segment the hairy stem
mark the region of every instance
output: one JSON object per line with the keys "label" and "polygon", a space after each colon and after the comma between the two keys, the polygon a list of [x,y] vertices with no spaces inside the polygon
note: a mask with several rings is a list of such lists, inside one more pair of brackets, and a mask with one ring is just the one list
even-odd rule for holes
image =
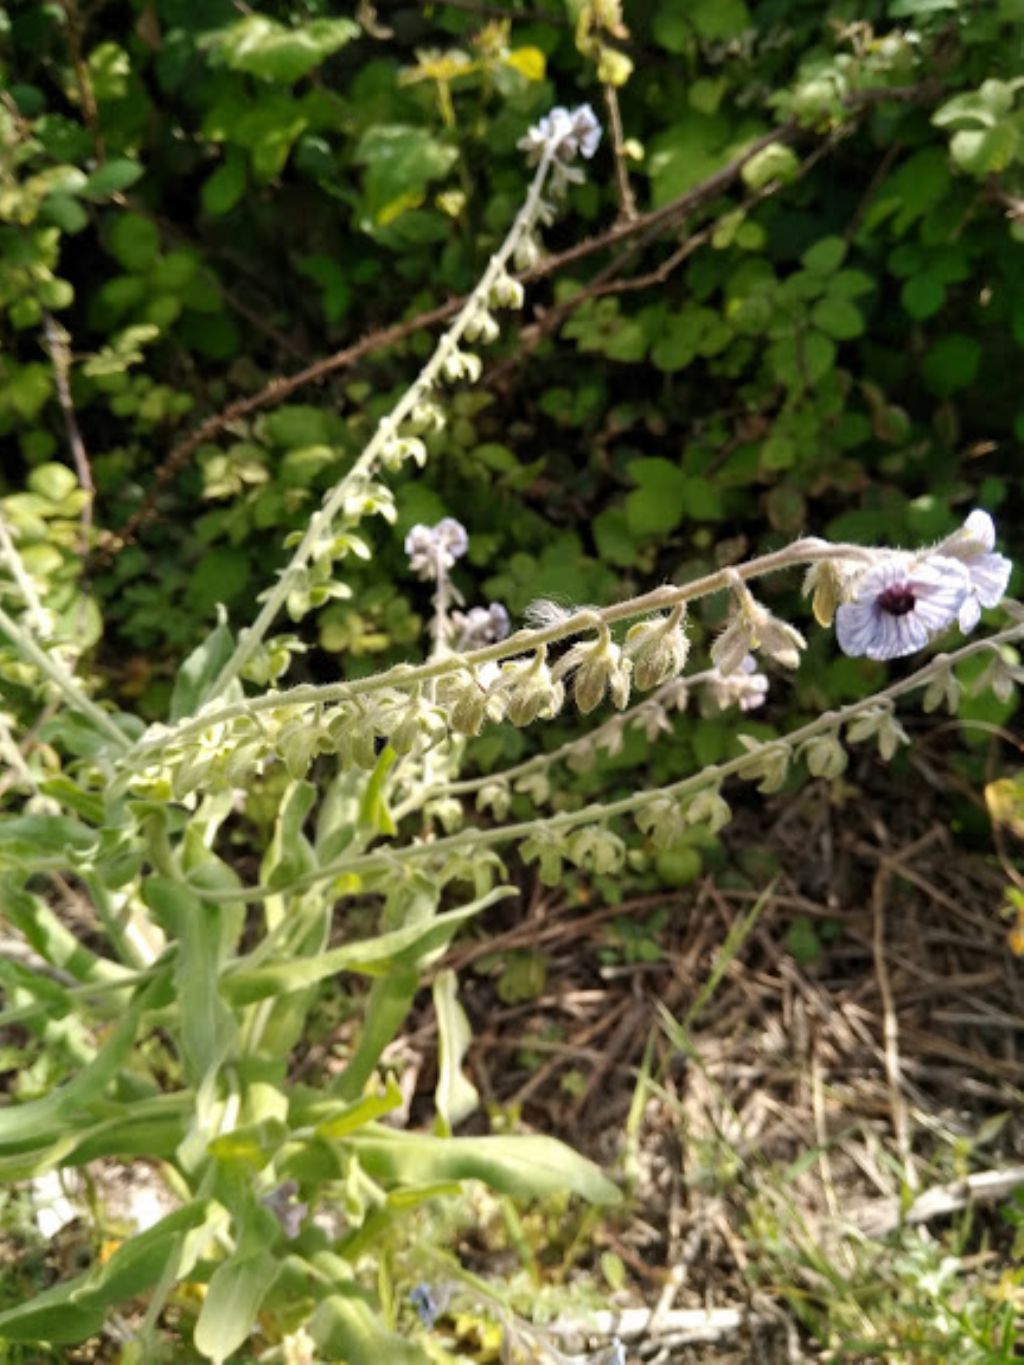
{"label": "hairy stem", "polygon": [[111,718],[82,691],[73,675],[58,659],[41,648],[34,638],[0,608],[0,632],[8,637],[19,654],[27,661],[35,665],[58,689],[72,708],[89,720],[122,750],[129,748],[129,741]]}
{"label": "hairy stem", "polygon": [[667,786],[639,792],[614,802],[592,804],[580,809],[490,829],[470,829],[430,842],[380,850],[331,862],[287,885],[275,888],[255,886],[236,891],[205,892],[197,887],[196,894],[226,900],[256,901],[272,895],[286,896],[300,892],[317,883],[344,874],[360,875],[393,869],[424,859],[439,861],[449,855],[505,843],[519,843],[539,831],[564,831],[634,812],[658,797],[684,797],[706,786],[715,785],[749,767],[764,751],[784,745],[793,748],[820,734],[833,731],[864,712],[885,705],[927,683],[935,674],[975,655],[1024,638],[1024,624],[1018,624],[950,653],[938,655],[915,673],[870,696],[824,714],[784,736],[767,741],[736,758],[709,767]]}
{"label": "hairy stem", "polygon": [[128,762],[149,756],[207,730],[243,716],[292,707],[341,702],[389,688],[404,689],[487,662],[504,660],[603,626],[608,626],[704,597],[729,587],[731,573],[749,580],[785,569],[830,560],[873,561],[877,552],[855,545],[831,545],[811,537],[758,557],[737,568],[719,570],[681,586],[663,586],[635,598],[597,610],[592,608],[581,610],[547,627],[519,630],[499,643],[415,666],[401,664],[371,677],[327,685],[301,685],[284,692],[271,692],[209,710],[134,746]]}
{"label": "hairy stem", "polygon": [[333,489],[318,512],[312,517],[305,534],[266,600],[253,625],[243,632],[236,648],[212,687],[211,698],[217,698],[237,678],[264,638],[325,531],[329,528],[351,489],[370,476],[385,449],[416,405],[428,395],[481,303],[486,303],[493,285],[503,272],[521,237],[533,225],[551,160],[550,153],[542,158],[523,204],[507,236],[451,326],[439,341],[429,361],[387,417],[380,422],[374,435],[352,467]]}

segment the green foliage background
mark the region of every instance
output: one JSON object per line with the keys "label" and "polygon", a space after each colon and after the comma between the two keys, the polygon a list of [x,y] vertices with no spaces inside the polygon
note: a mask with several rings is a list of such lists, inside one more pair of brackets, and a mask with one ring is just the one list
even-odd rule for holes
{"label": "green foliage background", "polygon": [[[801,532],[898,546],[941,537],[977,504],[992,510],[1011,549],[1020,529],[1021,350],[1024,345],[1024,72],[1022,0],[764,0],[637,0],[623,16],[612,1],[360,6],[357,19],[331,4],[237,6],[225,0],[28,0],[0,9],[3,93],[0,97],[0,498],[23,555],[100,694],[148,718],[165,715],[179,662],[214,625],[218,603],[241,625],[323,493],[346,470],[432,344],[415,319],[470,289],[510,223],[528,182],[518,139],[553,104],[619,105],[624,140],[616,168],[610,134],[545,237],[559,268],[538,271],[521,324],[506,321],[482,384],[455,396],[424,473],[397,476],[398,526],[377,533],[372,557],[317,593],[289,679],[352,676],[419,653],[427,590],[412,578],[400,545],[409,525],[454,514],[470,529],[471,551],[457,578],[467,601],[502,600],[516,617],[539,595],[601,604],[780,545]],[[222,925],[191,893],[151,877],[145,904],[183,955],[144,987],[100,1047],[70,1027],[57,1044],[41,1022],[18,1097],[41,1104],[53,1130],[13,1107],[4,1171],[13,1180],[52,1160],[71,1123],[76,1153],[180,1154],[186,1101],[153,1078],[116,1102],[170,1106],[155,1135],[99,1113],[143,1018],[185,995],[179,1066],[208,1108],[235,1027],[219,988],[217,952],[242,925],[229,909]],[[282,1323],[298,1290],[258,1242],[280,1233],[253,1194],[247,1161],[283,1148],[284,1120],[254,1106],[250,1130],[210,1153],[218,1199],[257,1240],[207,1267],[208,1298],[195,1341],[207,1359],[227,1356],[274,1282]],[[425,1137],[412,1165],[426,1188],[481,1174],[501,1193],[610,1195],[601,1174],[539,1138],[529,1175],[513,1178],[517,1150]],[[30,814],[4,822],[7,857],[27,877],[99,850],[96,898],[115,948],[117,923],[102,896],[135,878],[143,857],[120,826],[94,831],[72,817]],[[176,1238],[212,1221],[203,1186],[156,1247],[136,1237],[85,1285],[42,1304],[71,1342],[98,1329],[109,1306],[153,1286]],[[272,1103],[284,1102],[286,1059],[305,1018],[289,1006],[353,957],[300,942],[293,962],[234,975],[238,1008],[282,993]],[[301,1087],[289,1119],[349,1144],[349,1165],[400,1185],[413,1181],[367,1096],[359,1050],[342,1131]],[[425,927],[398,922],[352,949],[405,1018],[425,959],[486,897]],[[314,853],[301,832],[319,793],[296,780],[282,802],[272,780],[251,794],[243,852],[277,822],[262,875]],[[631,731],[611,770],[647,761],[651,785],[735,751],[731,722],[694,717],[672,744],[651,746]],[[807,714],[864,694],[882,669],[838,656],[819,634],[787,707]],[[72,962],[91,991],[105,960],[78,946],[44,898],[19,885],[4,912],[48,962]],[[354,1360],[381,1358],[379,1336],[352,1347],[368,1311],[356,1284],[321,1307],[320,1337]],[[0,697],[14,722],[36,723],[31,669],[0,653]],[[647,870],[664,882],[693,880],[715,840],[704,831]],[[497,729],[474,744],[472,760],[483,768],[520,757],[528,739]],[[60,775],[46,791],[98,826],[104,800]],[[607,768],[573,775],[555,804],[610,790]],[[71,719],[57,715],[41,734],[59,749],[89,756]],[[35,1340],[48,1326],[27,1306],[4,1316],[3,1332]],[[435,1006],[463,1043],[452,981],[438,977]],[[1012,699],[964,701],[962,717],[1001,722]],[[368,1073],[394,1020],[374,1012],[370,991]],[[71,1006],[45,978],[27,1017]],[[699,609],[697,646],[718,623],[715,602]],[[226,1339],[216,1338],[220,1296],[236,1303]],[[778,715],[743,723],[761,737]],[[76,1105],[97,1111],[83,1137]]]}
{"label": "green foliage background", "polygon": [[[793,129],[685,220],[646,237],[628,271],[640,275],[665,261],[685,233],[706,232],[684,263],[650,288],[585,300],[529,355],[513,331],[494,348],[500,382],[456,399],[456,420],[432,444],[427,475],[401,487],[399,531],[356,578],[353,599],[323,604],[310,671],[327,675],[410,653],[423,603],[398,549],[406,526],[451,512],[471,527],[471,593],[505,600],[515,614],[540,593],[596,601],[807,532],[897,544],[942,535],[973,502],[1003,512],[1023,424],[1017,377],[1024,340],[1024,287],[1018,225],[1006,221],[1023,154],[1019,4],[888,3],[634,4],[619,35],[600,29],[601,7],[533,7],[514,20],[490,20],[471,6],[383,6],[361,27],[329,5],[266,5],[243,19],[230,3],[145,2],[86,12],[48,2],[11,6],[3,17],[6,82],[0,288],[5,323],[0,415],[9,515],[34,520],[53,573],[76,577],[75,484],[53,464],[70,462],[41,322],[48,313],[70,334],[70,384],[96,486],[95,524],[117,555],[94,564],[85,590],[102,608],[101,670],[157,714],[176,662],[210,624],[218,600],[241,620],[282,555],[281,542],[353,456],[429,341],[420,332],[217,432],[164,484],[157,471],[196,422],[377,328],[428,309],[469,288],[514,211],[526,181],[517,139],[551,104],[590,100],[605,118],[599,74],[617,79],[633,189],[642,213],[700,185],[757,137],[788,121]],[[599,233],[618,213],[608,140],[549,237],[552,250]],[[609,257],[605,252],[564,267],[530,294],[538,310],[570,299]],[[152,494],[156,512],[126,549],[111,538]],[[826,690],[841,698],[860,670],[833,664]],[[779,191],[745,210],[750,193],[781,181]]]}

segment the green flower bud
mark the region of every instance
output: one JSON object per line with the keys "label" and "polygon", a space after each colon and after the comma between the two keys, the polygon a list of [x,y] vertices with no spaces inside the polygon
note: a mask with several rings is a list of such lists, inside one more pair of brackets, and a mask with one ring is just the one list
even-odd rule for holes
{"label": "green flower bud", "polygon": [[638,689],[645,691],[659,686],[680,672],[685,666],[689,652],[689,641],[682,626],[686,607],[679,603],[667,617],[657,617],[638,623],[630,628],[625,638],[624,653],[633,663],[633,679]]}

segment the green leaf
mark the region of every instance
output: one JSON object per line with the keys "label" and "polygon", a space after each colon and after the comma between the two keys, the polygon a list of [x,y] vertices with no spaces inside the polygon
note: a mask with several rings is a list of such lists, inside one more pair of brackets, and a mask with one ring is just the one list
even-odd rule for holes
{"label": "green leaf", "polygon": [[616,506],[603,509],[593,520],[592,528],[598,551],[603,561],[622,567],[632,567],[637,563],[638,545],[629,529],[627,516],[624,507]]}
{"label": "green leaf", "polygon": [[209,1205],[195,1200],[119,1246],[107,1262],[81,1276],[37,1294],[16,1307],[0,1313],[0,1338],[15,1341],[41,1341],[72,1345],[100,1332],[113,1306],[140,1295],[157,1283],[178,1254],[183,1236],[206,1221]]}
{"label": "green leaf", "polygon": [[359,35],[359,25],[349,18],[320,18],[291,29],[266,16],[250,13],[233,24],[206,36],[204,42],[219,49],[232,69],[242,71],[270,81],[291,85],[319,65],[324,59]]}
{"label": "green leaf", "polygon": [[982,177],[1006,170],[1015,159],[1020,143],[1020,134],[1012,122],[1003,122],[991,128],[978,130],[967,129],[956,132],[951,139],[950,152],[955,163],[962,169],[973,175]]}
{"label": "green leaf", "polygon": [[841,237],[830,236],[821,239],[806,251],[800,259],[805,269],[820,274],[831,274],[839,269],[847,253],[848,245]]}
{"label": "green leaf", "polygon": [[318,1356],[327,1360],[345,1361],[349,1365],[412,1365],[430,1365],[430,1359],[421,1348],[389,1331],[370,1305],[364,1292],[354,1284],[337,1284],[337,1276],[331,1276],[338,1288],[318,1304],[309,1323],[309,1330],[316,1344]]}
{"label": "green leaf", "polygon": [[832,294],[828,294],[814,305],[811,312],[812,319],[818,328],[827,335],[837,340],[849,340],[861,335],[865,328],[864,318],[858,308],[846,298]]}
{"label": "green leaf", "polygon": [[979,127],[993,129],[1013,108],[1015,91],[1013,84],[995,79],[985,80],[978,90],[959,93],[943,104],[932,116],[932,122],[938,127],[967,128]]}
{"label": "green leaf", "polygon": [[670,532],[681,523],[684,511],[685,476],[677,466],[660,457],[634,459],[627,467],[627,473],[640,487],[627,496],[625,503],[627,525],[631,534],[642,537]]}
{"label": "green leaf", "polygon": [[134,213],[118,215],[108,233],[108,246],[114,257],[124,269],[136,273],[143,273],[154,262],[160,245],[159,230],[151,220]]}
{"label": "green leaf", "polygon": [[68,816],[38,814],[15,816],[0,822],[0,867],[70,867],[83,862],[96,852],[99,846],[99,832]]}
{"label": "green leaf", "polygon": [[944,284],[932,274],[923,273],[913,276],[904,282],[900,295],[902,305],[909,315],[918,320],[924,320],[932,316],[941,309],[945,301],[946,291]]}
{"label": "green leaf", "polygon": [[221,216],[229,212],[238,203],[245,191],[247,179],[245,157],[237,147],[228,147],[223,161],[204,182],[200,194],[203,211],[211,217]]}
{"label": "green leaf", "polygon": [[951,333],[935,344],[926,354],[921,366],[921,374],[928,389],[942,398],[971,385],[977,375],[981,356],[980,344],[973,338],[962,333]]}
{"label": "green leaf", "polygon": [[82,982],[115,981],[126,973],[127,969],[94,953],[77,939],[42,898],[15,885],[12,879],[6,877],[0,885],[0,899],[5,917],[46,961]]}
{"label": "green leaf", "polygon": [[690,0],[687,6],[690,21],[703,39],[713,41],[728,40],[736,37],[751,25],[750,14],[743,0]]}
{"label": "green leaf", "polygon": [[762,149],[745,162],[741,171],[741,176],[745,184],[751,189],[756,191],[764,188],[773,182],[787,183],[793,179],[799,164],[798,158],[792,148],[781,142],[775,142]]}
{"label": "green leaf", "polygon": [[[234,639],[226,623],[226,613],[221,607],[218,611],[218,624],[183,662],[176,675],[169,708],[169,718],[172,724],[196,714],[208,696],[210,689],[234,651]],[[240,684],[234,684],[230,692],[225,694],[225,700],[232,700],[241,694]]]}
{"label": "green leaf", "polygon": [[472,1033],[469,1021],[458,999],[456,974],[449,969],[438,973],[433,984],[433,999],[438,1028],[438,1079],[435,1095],[440,1132],[447,1134],[479,1106],[479,1096],[477,1090],[462,1071],[462,1063],[472,1042]]}
{"label": "green leaf", "polygon": [[93,1059],[66,1084],[55,1089],[42,1098],[0,1109],[0,1147],[9,1147],[38,1139],[51,1126],[67,1123],[71,1129],[87,1106],[101,1099],[107,1086],[129,1055],[139,1026],[141,1006],[136,1002]]}
{"label": "green leaf", "polygon": [[428,1184],[446,1180],[477,1179],[502,1193],[524,1198],[573,1193],[599,1205],[619,1202],[620,1192],[595,1165],[555,1139],[544,1136],[435,1137],[417,1133],[392,1131],[374,1125],[372,1131],[363,1130],[343,1141],[371,1177],[404,1185]]}
{"label": "green leaf", "polygon": [[396,968],[374,982],[367,998],[363,1015],[363,1025],[355,1048],[344,1070],[332,1084],[332,1090],[342,1098],[352,1099],[361,1094],[384,1050],[396,1037],[409,1015],[420,981],[420,971],[414,966]]}
{"label": "green leaf", "polygon": [[202,900],[181,883],[161,878],[150,878],[143,885],[143,898],[157,915],[161,924],[173,930],[180,945],[173,972],[180,1009],[180,1035],[187,1076],[192,1084],[198,1085],[211,1070],[223,1062],[234,1040],[236,1032],[234,1019],[219,996],[218,980],[223,932],[221,906],[209,900]]}
{"label": "green leaf", "polygon": [[222,977],[222,992],[234,1004],[250,1003],[268,996],[301,989],[346,970],[378,976],[392,966],[411,963],[447,943],[458,926],[500,899],[516,893],[509,887],[494,889],[475,901],[425,922],[411,924],[364,941],[348,944],[310,958],[297,961],[284,961],[229,971]]}
{"label": "green leaf", "polygon": [[217,1268],[210,1281],[195,1328],[194,1344],[199,1353],[219,1365],[248,1340],[262,1302],[280,1272],[280,1259],[267,1249],[243,1255],[236,1254]]}
{"label": "green leaf", "polygon": [[445,177],[458,158],[458,147],[438,140],[427,129],[401,124],[376,124],[368,129],[356,147],[356,160],[367,167],[364,183],[367,203],[371,217],[376,224],[385,225],[409,209],[419,207],[428,183]]}
{"label": "green leaf", "polygon": [[52,194],[45,199],[40,207],[40,216],[42,220],[56,225],[64,232],[70,235],[75,234],[88,225],[89,219],[87,212],[76,199],[67,194]]}
{"label": "green leaf", "polygon": [[144,172],[143,167],[135,161],[123,158],[115,158],[107,161],[89,176],[81,192],[84,197],[96,201],[105,199],[128,188],[139,180]]}

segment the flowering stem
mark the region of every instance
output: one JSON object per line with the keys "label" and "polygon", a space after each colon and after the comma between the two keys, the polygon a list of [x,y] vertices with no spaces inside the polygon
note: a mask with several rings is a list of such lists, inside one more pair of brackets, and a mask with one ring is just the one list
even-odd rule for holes
{"label": "flowering stem", "polygon": [[129,741],[112,719],[82,691],[74,677],[57,658],[40,647],[36,640],[4,611],[0,608],[0,631],[9,638],[17,651],[24,659],[33,664],[56,686],[74,710],[86,717],[122,750],[129,749]]}
{"label": "flowering stem", "polygon": [[286,896],[301,892],[318,882],[344,874],[360,875],[392,869],[406,863],[426,859],[437,860],[464,850],[524,841],[541,828],[547,831],[568,830],[576,826],[604,821],[639,809],[654,799],[667,796],[681,798],[707,785],[715,785],[747,768],[763,751],[783,745],[792,748],[824,732],[833,730],[866,711],[888,703],[924,685],[936,674],[982,652],[1024,637],[1024,623],[1018,623],[1000,632],[967,645],[954,652],[940,654],[915,673],[870,696],[824,714],[784,736],[774,738],[731,760],[713,765],[665,787],[642,791],[614,802],[593,804],[576,810],[491,829],[471,829],[430,842],[380,850],[329,863],[287,885],[274,888],[255,886],[236,891],[206,891],[196,886],[195,894],[224,901],[254,901],[273,895]]}
{"label": "flowering stem", "polygon": [[791,567],[828,560],[857,560],[872,563],[876,553],[860,545],[830,545],[812,537],[751,560],[737,568],[717,571],[681,586],[663,586],[635,598],[598,610],[589,607],[544,628],[520,630],[496,644],[414,666],[401,664],[371,677],[328,685],[301,685],[284,692],[271,692],[211,709],[134,746],[130,759],[142,758],[216,726],[262,711],[340,702],[389,688],[406,689],[466,668],[519,655],[593,629],[703,598],[727,587],[733,572],[748,580]]}
{"label": "flowering stem", "polygon": [[392,811],[396,822],[420,807],[426,799],[469,794],[491,784],[506,784],[537,771],[544,770],[565,759],[594,747],[599,747],[603,738],[628,725],[653,704],[657,704],[681,685],[689,690],[717,676],[717,669],[703,671],[686,678],[672,678],[653,691],[640,702],[611,718],[587,734],[569,741],[546,753],[541,753],[506,769],[458,781],[417,794]]}
{"label": "flowering stem", "polygon": [[552,154],[545,154],[540,161],[523,204],[498,252],[491,259],[485,272],[448,330],[444,333],[423,370],[388,415],[380,422],[374,435],[346,475],[335,486],[311,520],[302,539],[252,625],[241,634],[237,646],[211,688],[210,699],[216,699],[237,678],[266,635],[325,531],[329,528],[352,488],[370,476],[383,452],[414,408],[427,396],[482,302],[486,303],[492,286],[501,275],[524,233],[532,227],[540,204],[543,187],[551,164]]}

